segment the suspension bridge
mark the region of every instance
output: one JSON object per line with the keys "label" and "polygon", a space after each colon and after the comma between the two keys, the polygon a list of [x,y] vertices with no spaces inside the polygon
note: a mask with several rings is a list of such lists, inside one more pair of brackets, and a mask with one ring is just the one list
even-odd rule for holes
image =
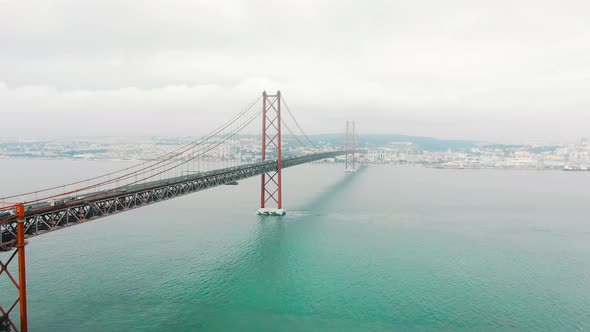
{"label": "suspension bridge", "polygon": [[[283,169],[324,159],[345,156],[345,172],[354,172],[357,162],[357,135],[354,122],[346,121],[345,145],[337,148],[320,147],[310,139],[298,122],[279,91],[272,95],[265,92],[232,118],[207,134],[189,143],[159,156],[126,168],[70,183],[33,191],[0,197],[0,251],[6,251],[4,261],[0,260],[0,275],[5,274],[17,291],[18,297],[7,306],[0,305],[0,331],[27,331],[27,297],[25,261],[25,247],[29,238],[166,200],[222,185],[235,184],[240,180],[261,175],[260,204],[257,213],[261,215],[283,216],[286,212],[283,207],[282,188]],[[16,272],[9,270],[16,264]],[[286,110],[286,116],[282,116],[282,110]],[[0,290],[7,286],[0,284]]]}

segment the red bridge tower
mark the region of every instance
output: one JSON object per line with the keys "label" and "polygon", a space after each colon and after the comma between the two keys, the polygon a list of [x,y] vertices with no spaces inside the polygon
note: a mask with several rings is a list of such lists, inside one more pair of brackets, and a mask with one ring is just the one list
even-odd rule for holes
{"label": "red bridge tower", "polygon": [[345,148],[347,152],[345,159],[345,172],[356,172],[356,164],[357,162],[355,152],[357,145],[355,125],[355,121],[346,121],[346,129]]}
{"label": "red bridge tower", "polygon": [[[281,135],[281,94],[279,90],[275,95],[268,95],[264,90],[262,104],[262,161],[272,160],[276,161],[276,169],[261,175],[261,205],[257,213],[261,215],[275,215],[282,216],[287,212],[282,207],[282,158]],[[268,207],[268,202],[276,207]]]}

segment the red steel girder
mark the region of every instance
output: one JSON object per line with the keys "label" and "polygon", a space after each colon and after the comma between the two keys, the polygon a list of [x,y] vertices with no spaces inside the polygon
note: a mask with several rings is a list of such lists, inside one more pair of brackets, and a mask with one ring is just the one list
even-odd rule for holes
{"label": "red steel girder", "polygon": [[262,116],[262,161],[267,160],[267,154],[271,152],[276,152],[277,167],[276,171],[264,173],[261,177],[261,208],[265,207],[266,203],[270,200],[274,201],[280,210],[282,207],[282,157],[281,134],[281,94],[279,90],[275,95],[269,95],[263,91]]}
{"label": "red steel girder", "polygon": [[[7,310],[0,305],[0,329],[4,330],[9,328],[18,331],[24,332],[28,331],[27,316],[26,285],[25,260],[25,245],[27,244],[25,240],[25,224],[24,226],[25,210],[23,204],[17,204],[15,207],[17,218],[17,237],[16,248],[5,263],[0,260],[0,276],[4,273],[8,276],[13,285],[18,290],[19,296]],[[18,283],[10,271],[8,269],[9,265],[15,257],[17,257],[18,265]],[[14,321],[10,316],[11,313],[18,303],[19,304],[20,318],[20,330],[16,325]]]}
{"label": "red steel girder", "polygon": [[345,150],[353,152],[347,152],[345,159],[345,171],[355,171],[356,165],[356,156],[353,150],[356,150],[356,146],[357,142],[356,143],[355,121],[346,121],[346,131],[345,146],[346,144]]}

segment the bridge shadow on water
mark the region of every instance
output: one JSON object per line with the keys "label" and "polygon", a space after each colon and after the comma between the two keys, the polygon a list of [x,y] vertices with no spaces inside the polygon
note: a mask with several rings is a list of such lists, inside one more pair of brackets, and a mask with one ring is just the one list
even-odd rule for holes
{"label": "bridge shadow on water", "polygon": [[308,202],[294,210],[295,214],[296,215],[302,212],[304,216],[308,214],[315,215],[320,215],[325,209],[330,207],[330,204],[338,200],[340,195],[344,194],[346,189],[359,180],[359,178],[365,171],[367,167],[362,165],[355,173],[345,174],[341,179],[318,194],[310,198]]}
{"label": "bridge shadow on water", "polygon": [[354,174],[348,174],[327,188],[294,211],[295,216],[276,217],[264,216],[256,216],[243,222],[254,222],[251,233],[233,247],[238,251],[218,262],[208,271],[206,276],[199,275],[197,271],[184,282],[186,290],[177,301],[180,305],[176,306],[174,317],[170,317],[164,329],[183,330],[203,329],[208,330],[276,330],[282,320],[291,319],[293,314],[313,314],[301,306],[301,298],[306,296],[297,284],[302,282],[299,269],[304,268],[304,264],[299,263],[306,255],[306,241],[313,241],[310,236],[312,222],[299,223],[303,220],[313,220],[315,215],[320,215],[349,187],[353,184],[364,171],[363,167]]}
{"label": "bridge shadow on water", "polygon": [[231,255],[225,256],[208,268],[203,276],[199,270],[192,271],[186,279],[182,281],[185,292],[174,299],[176,309],[160,329],[184,331],[201,330],[219,330],[223,331],[242,330],[254,330],[256,324],[271,312],[279,310],[281,285],[288,283],[285,243],[286,225],[277,219],[269,217],[258,220],[251,233],[233,247],[234,251]]}

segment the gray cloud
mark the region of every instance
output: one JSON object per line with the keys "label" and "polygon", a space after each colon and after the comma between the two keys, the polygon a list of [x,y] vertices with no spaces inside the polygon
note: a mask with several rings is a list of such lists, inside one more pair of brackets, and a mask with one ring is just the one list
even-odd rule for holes
{"label": "gray cloud", "polygon": [[[0,1],[0,110],[10,121],[27,113],[27,128],[43,136],[57,132],[91,134],[149,134],[158,130],[162,133],[198,134],[233,114],[263,91],[281,89],[304,127],[311,133],[340,131],[344,120],[355,118],[364,132],[386,132],[499,141],[575,140],[590,133],[584,124],[590,120],[590,62],[590,20],[588,16],[590,5],[583,1],[346,1],[17,1]],[[22,129],[10,126],[2,131],[1,136],[21,135]],[[149,114],[138,125],[129,125],[139,111]],[[101,126],[82,129],[79,118]],[[62,119],[52,125],[62,130],[47,130],[47,120]],[[114,113],[121,119],[120,123],[107,121]]]}

